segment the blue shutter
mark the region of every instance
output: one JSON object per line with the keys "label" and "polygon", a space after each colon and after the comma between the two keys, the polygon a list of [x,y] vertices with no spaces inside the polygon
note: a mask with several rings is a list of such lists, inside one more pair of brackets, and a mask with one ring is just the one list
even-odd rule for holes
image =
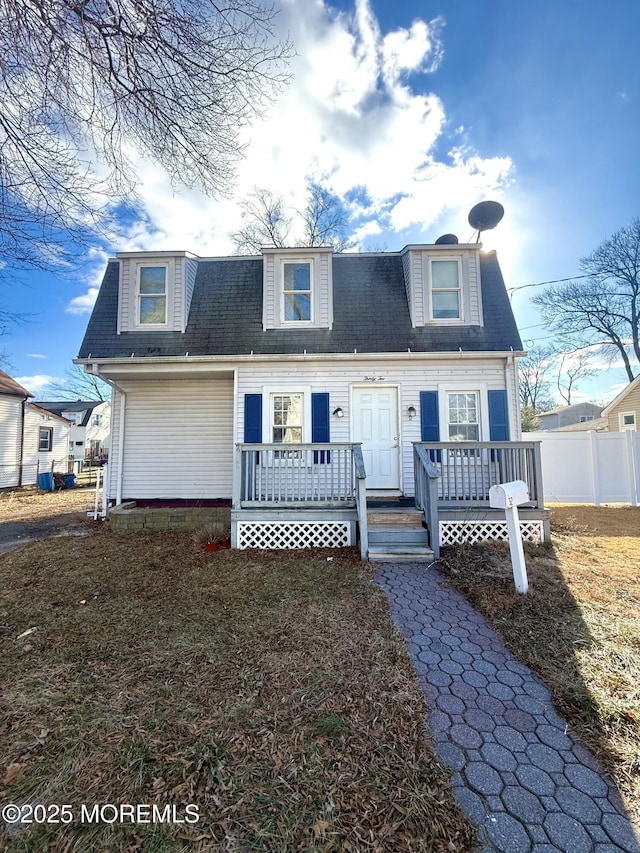
{"label": "blue shutter", "polygon": [[[440,441],[439,426],[439,416],[438,391],[422,391],[420,394],[420,414],[421,436],[421,441]],[[441,461],[441,451],[435,453],[431,450],[431,455],[432,461]]]}
{"label": "blue shutter", "polygon": [[[311,396],[311,410],[312,432],[311,439],[313,443],[321,443],[330,442],[330,426],[329,397],[329,393],[313,393]],[[314,454],[314,463],[330,463],[330,453],[327,451],[316,451]]]}
{"label": "blue shutter", "polygon": [[488,403],[490,434],[490,441],[509,441],[509,425],[507,399],[507,394],[505,390],[490,390],[488,393]]}
{"label": "blue shutter", "polygon": [[261,443],[262,439],[262,394],[245,394],[244,401],[244,443]]}

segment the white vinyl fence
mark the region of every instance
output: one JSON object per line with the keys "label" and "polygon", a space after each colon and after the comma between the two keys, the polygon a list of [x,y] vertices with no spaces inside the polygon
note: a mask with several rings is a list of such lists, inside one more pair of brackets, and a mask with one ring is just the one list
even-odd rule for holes
{"label": "white vinyl fence", "polygon": [[527,440],[540,441],[542,462],[544,497],[547,502],[601,503],[629,503],[634,506],[640,505],[640,433],[634,431],[616,432],[539,432],[526,433]]}

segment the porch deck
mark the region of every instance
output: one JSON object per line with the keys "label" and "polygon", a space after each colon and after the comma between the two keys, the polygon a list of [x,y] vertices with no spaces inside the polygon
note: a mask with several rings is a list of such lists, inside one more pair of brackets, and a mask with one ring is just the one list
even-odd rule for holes
{"label": "porch deck", "polygon": [[[370,557],[366,477],[360,443],[315,443],[284,446],[280,444],[237,444],[236,449],[236,472],[232,511],[232,546],[237,547],[337,547],[355,544],[358,539],[363,558]],[[548,538],[548,513],[544,510],[539,442],[421,442],[413,444],[415,493],[414,505],[422,514],[426,543],[437,558],[441,544],[507,538],[504,512],[489,507],[489,489],[496,484],[520,478],[527,483],[531,500],[519,509],[524,538],[540,541]]]}

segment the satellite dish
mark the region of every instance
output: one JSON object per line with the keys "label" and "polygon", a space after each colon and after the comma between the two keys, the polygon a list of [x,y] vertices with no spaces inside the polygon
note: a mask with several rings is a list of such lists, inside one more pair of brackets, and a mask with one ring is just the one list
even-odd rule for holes
{"label": "satellite dish", "polygon": [[477,204],[471,209],[468,218],[469,223],[478,233],[476,242],[479,242],[481,232],[495,228],[497,224],[501,221],[504,215],[504,208],[500,203],[493,201],[485,201]]}
{"label": "satellite dish", "polygon": [[447,244],[458,244],[458,237],[453,234],[444,234],[438,238],[435,242],[436,245]]}

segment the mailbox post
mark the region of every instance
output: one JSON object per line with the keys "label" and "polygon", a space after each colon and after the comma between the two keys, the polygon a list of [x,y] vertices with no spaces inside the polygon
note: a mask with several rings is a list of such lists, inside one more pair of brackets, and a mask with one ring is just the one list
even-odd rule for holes
{"label": "mailbox post", "polygon": [[526,594],[528,590],[528,582],[517,506],[526,503],[530,500],[527,485],[524,481],[518,480],[492,486],[489,492],[489,503],[492,508],[500,508],[505,510],[515,588],[518,593]]}

